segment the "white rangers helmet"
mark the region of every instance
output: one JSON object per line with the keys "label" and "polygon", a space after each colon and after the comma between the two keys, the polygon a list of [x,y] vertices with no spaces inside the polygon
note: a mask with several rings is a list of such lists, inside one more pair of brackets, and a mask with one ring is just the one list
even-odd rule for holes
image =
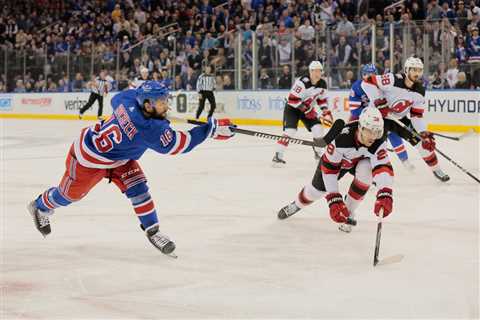
{"label": "white rangers helmet", "polygon": [[407,73],[410,68],[419,68],[423,70],[424,66],[422,61],[418,58],[413,56],[411,57],[409,57],[405,62],[404,68],[404,72]]}
{"label": "white rangers helmet", "polygon": [[321,62],[319,61],[313,60],[315,61],[313,61],[309,64],[309,68],[310,72],[312,70],[319,69],[323,71],[323,66]]}
{"label": "white rangers helmet", "polygon": [[375,133],[379,139],[383,134],[384,128],[384,122],[382,116],[380,112],[377,108],[371,107],[367,107],[362,110],[359,119],[359,127],[368,129]]}

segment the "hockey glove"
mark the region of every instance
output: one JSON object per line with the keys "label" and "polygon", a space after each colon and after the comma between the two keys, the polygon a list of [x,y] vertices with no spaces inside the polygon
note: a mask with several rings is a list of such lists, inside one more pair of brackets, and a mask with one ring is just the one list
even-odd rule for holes
{"label": "hockey glove", "polygon": [[212,117],[208,118],[208,123],[211,127],[211,132],[209,136],[214,139],[221,140],[225,140],[230,138],[234,136],[235,134],[234,129],[237,127],[229,120],[231,119],[216,119]]}
{"label": "hockey glove", "polygon": [[383,209],[383,217],[387,217],[392,211],[393,204],[392,189],[388,188],[381,188],[377,193],[377,199],[374,206],[374,213],[378,216],[379,216],[380,210]]}
{"label": "hockey glove", "polygon": [[314,120],[318,118],[318,114],[314,107],[313,108],[313,104],[312,104],[308,107],[306,107],[304,111],[303,111],[306,118],[312,120]]}
{"label": "hockey glove", "polygon": [[344,202],[341,194],[339,193],[330,193],[325,196],[330,209],[330,215],[332,219],[333,220],[338,223],[345,223],[350,214],[349,211]]}
{"label": "hockey glove", "polygon": [[388,105],[387,100],[384,98],[380,99],[378,99],[374,101],[374,104],[377,109],[381,112],[383,118],[386,118],[391,110],[390,109]]}
{"label": "hockey glove", "polygon": [[420,133],[420,135],[422,139],[422,147],[427,150],[431,152],[432,151],[435,149],[436,143],[434,137],[432,133],[427,131],[424,131]]}
{"label": "hockey glove", "polygon": [[325,107],[321,109],[322,111],[322,113],[320,119],[322,123],[323,124],[327,126],[332,126],[333,122],[333,117],[331,111],[326,107]]}

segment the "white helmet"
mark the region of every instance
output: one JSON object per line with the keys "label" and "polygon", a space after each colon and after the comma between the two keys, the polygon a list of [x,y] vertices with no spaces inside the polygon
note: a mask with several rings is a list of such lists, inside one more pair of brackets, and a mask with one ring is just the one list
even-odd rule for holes
{"label": "white helmet", "polygon": [[309,70],[311,71],[317,69],[319,69],[323,71],[323,66],[321,62],[319,61],[313,60],[315,61],[312,61],[309,65]]}
{"label": "white helmet", "polygon": [[144,74],[143,73],[149,74],[147,73],[149,72],[148,68],[144,67],[143,65],[140,69],[140,73]]}
{"label": "white helmet", "polygon": [[384,122],[382,116],[380,112],[377,108],[371,107],[365,107],[362,111],[359,117],[359,127],[368,129],[375,133],[379,139],[383,134],[384,128]]}
{"label": "white helmet", "polygon": [[422,60],[414,56],[410,56],[405,62],[404,68],[404,72],[407,73],[410,68],[419,68],[423,70],[424,66]]}

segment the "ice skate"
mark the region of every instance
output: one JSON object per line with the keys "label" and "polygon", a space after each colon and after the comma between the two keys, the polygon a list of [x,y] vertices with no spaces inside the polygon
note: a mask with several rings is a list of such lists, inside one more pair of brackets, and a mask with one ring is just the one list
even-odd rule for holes
{"label": "ice skate", "polygon": [[344,223],[343,223],[339,225],[338,229],[343,232],[348,233],[350,233],[352,230],[352,225]]}
{"label": "ice skate", "polygon": [[282,208],[278,213],[278,218],[281,220],[285,219],[301,210],[295,203],[296,202],[293,202],[288,205]]}
{"label": "ice skate", "polygon": [[45,237],[49,234],[51,233],[51,229],[49,219],[49,215],[53,214],[53,210],[49,211],[50,212],[43,213],[38,209],[34,200],[28,204],[27,208],[33,218],[36,227],[39,232]]}
{"label": "ice skate", "polygon": [[146,232],[147,237],[152,244],[154,246],[158,249],[163,253],[167,255],[171,255],[175,257],[173,253],[172,253],[175,249],[175,243],[168,238],[167,236],[162,234],[159,230],[158,225],[155,225],[145,230]]}
{"label": "ice skate", "polygon": [[286,163],[286,161],[284,161],[282,155],[278,152],[276,152],[272,160],[272,166],[275,167],[283,167]]}
{"label": "ice skate", "polygon": [[440,169],[437,169],[433,171],[434,176],[438,179],[443,182],[446,182],[450,180],[450,177]]}

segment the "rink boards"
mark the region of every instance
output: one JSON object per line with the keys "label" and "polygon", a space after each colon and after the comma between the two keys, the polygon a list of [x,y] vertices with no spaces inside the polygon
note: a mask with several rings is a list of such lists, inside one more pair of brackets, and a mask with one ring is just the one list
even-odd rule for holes
{"label": "rink boards", "polygon": [[[275,91],[222,91],[215,93],[217,104],[216,117],[230,117],[239,125],[281,125],[283,110],[287,93],[284,89]],[[480,93],[476,91],[443,90],[445,91],[427,91],[426,113],[425,117],[429,125],[429,130],[440,131],[451,131],[464,132],[472,128],[480,133]],[[73,120],[78,119],[78,113],[81,107],[88,102],[89,92],[80,92],[78,93],[45,93],[23,94],[0,94],[0,118],[57,119]],[[192,117],[198,105],[198,93],[191,91],[175,91],[173,95],[171,113],[176,116]],[[349,111],[348,100],[349,90],[330,90],[329,95],[329,105],[336,117],[347,118]],[[104,114],[111,114],[110,100],[117,93],[112,93],[105,97],[104,106]],[[97,111],[97,103],[86,113],[85,119],[94,119]]]}

